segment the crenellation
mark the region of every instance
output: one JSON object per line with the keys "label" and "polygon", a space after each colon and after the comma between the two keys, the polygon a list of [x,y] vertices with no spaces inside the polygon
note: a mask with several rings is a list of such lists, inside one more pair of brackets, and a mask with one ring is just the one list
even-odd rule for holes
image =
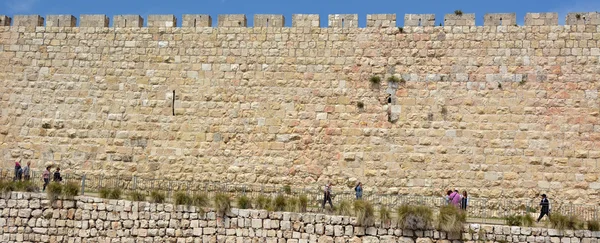
{"label": "crenellation", "polygon": [[224,14],[218,16],[218,27],[247,27],[247,19],[245,14]]}
{"label": "crenellation", "polygon": [[44,26],[44,18],[39,15],[15,15],[14,17],[14,21],[13,25],[16,26],[36,27],[40,26]]}
{"label": "crenellation", "polygon": [[77,23],[77,19],[72,15],[47,15],[46,18],[46,27],[76,27]]}
{"label": "crenellation", "polygon": [[212,27],[212,18],[210,15],[196,14],[184,14],[182,20],[182,27]]}
{"label": "crenellation", "polygon": [[516,19],[516,13],[489,13],[484,15],[484,26],[513,26],[517,24]]}
{"label": "crenellation", "polygon": [[550,13],[527,13],[525,17],[525,26],[557,26],[558,24],[558,13],[552,13],[548,12]]}
{"label": "crenellation", "polygon": [[292,17],[292,26],[295,27],[309,27],[316,28],[320,27],[320,15],[316,14],[293,14]]}
{"label": "crenellation", "polygon": [[147,26],[150,27],[176,27],[177,25],[177,18],[173,15],[149,15],[147,21]]}
{"label": "crenellation", "polygon": [[144,19],[139,15],[115,15],[113,18],[113,27],[124,28],[128,28],[134,27],[139,28],[143,27],[144,21]]}
{"label": "crenellation", "polygon": [[80,27],[109,27],[110,20],[108,19],[110,18],[105,15],[80,15],[80,19],[79,24]]}
{"label": "crenellation", "polygon": [[475,14],[470,13],[466,13],[458,14],[453,13],[451,14],[446,14],[444,18],[444,25],[447,26],[475,26]]}
{"label": "crenellation", "polygon": [[254,17],[254,27],[284,27],[285,25],[285,19],[283,15],[265,14],[255,14]]}
{"label": "crenellation", "polygon": [[358,15],[356,14],[332,14],[328,16],[328,27],[333,28],[358,28]]}
{"label": "crenellation", "polygon": [[368,27],[387,28],[392,27],[396,27],[396,14],[368,14],[367,17],[367,22],[366,26]]}
{"label": "crenellation", "polygon": [[0,15],[0,26],[10,26],[11,24],[12,19],[8,16],[4,15]]}
{"label": "crenellation", "polygon": [[600,25],[600,13],[598,12],[575,12],[573,13],[568,13],[566,17],[566,22],[565,20],[566,25]]}
{"label": "crenellation", "polygon": [[405,14],[404,21],[404,26],[408,26],[415,27],[421,26],[426,27],[431,26],[435,26],[435,14]]}

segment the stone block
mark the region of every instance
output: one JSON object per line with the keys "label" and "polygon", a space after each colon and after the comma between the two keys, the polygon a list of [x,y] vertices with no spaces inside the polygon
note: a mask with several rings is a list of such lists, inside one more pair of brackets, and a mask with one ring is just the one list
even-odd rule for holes
{"label": "stone block", "polygon": [[358,26],[358,14],[330,14],[328,17],[328,27],[333,28],[357,28]]}
{"label": "stone block", "polygon": [[493,13],[489,14],[485,14],[484,19],[484,26],[513,26],[517,24],[516,21],[516,13]]}
{"label": "stone block", "polygon": [[76,27],[77,19],[72,15],[47,15],[46,18],[46,27]]}
{"label": "stone block", "polygon": [[446,14],[444,20],[444,25],[447,26],[475,26],[475,14],[466,14],[468,13],[458,14],[453,13],[449,14]]}
{"label": "stone block", "polygon": [[600,13],[596,12],[574,12],[572,13],[568,13],[566,17],[566,22],[565,20],[566,25],[600,25]]}
{"label": "stone block", "polygon": [[80,21],[79,26],[82,27],[109,27],[109,18],[105,15],[80,15]]}
{"label": "stone block", "polygon": [[405,14],[404,21],[404,26],[435,26],[435,14]]}
{"label": "stone block", "polygon": [[173,15],[149,15],[147,21],[147,26],[150,27],[176,27],[177,25],[177,20],[175,16]]}
{"label": "stone block", "polygon": [[387,28],[392,27],[396,27],[396,14],[370,14],[368,15],[367,16],[367,27]]}
{"label": "stone block", "polygon": [[218,15],[218,27],[247,27],[247,22],[246,15],[242,14],[228,14],[226,15]]}
{"label": "stone block", "polygon": [[4,15],[0,15],[0,26],[10,26],[12,21],[12,19],[8,16]]}
{"label": "stone block", "polygon": [[295,14],[293,15],[292,16],[292,26],[295,27],[316,27],[316,28],[320,27],[320,15],[316,14]]}
{"label": "stone block", "polygon": [[183,15],[182,22],[182,27],[212,27],[212,17],[209,15],[204,15],[198,14],[194,15],[190,14],[185,14],[187,15]]}
{"label": "stone block", "polygon": [[283,15],[265,14],[258,14],[254,15],[254,27],[284,27],[285,23],[285,19]]}
{"label": "stone block", "polygon": [[40,26],[44,26],[44,18],[39,15],[15,15],[14,17],[14,21],[13,25],[16,26],[36,27]]}
{"label": "stone block", "polygon": [[528,26],[554,26],[558,25],[558,13],[552,12],[554,13],[527,13],[525,17],[525,25]]}
{"label": "stone block", "polygon": [[144,20],[143,19],[140,15],[115,15],[113,19],[113,26],[116,27],[122,28],[131,27],[143,27]]}

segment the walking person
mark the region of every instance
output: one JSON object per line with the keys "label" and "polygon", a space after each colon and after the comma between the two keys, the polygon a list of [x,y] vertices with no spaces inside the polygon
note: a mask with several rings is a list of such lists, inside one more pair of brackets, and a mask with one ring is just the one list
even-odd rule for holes
{"label": "walking person", "polygon": [[363,191],[362,184],[360,181],[355,188],[356,198],[357,200],[362,199]]}
{"label": "walking person", "polygon": [[20,159],[19,161],[15,161],[14,181],[16,181],[20,180],[20,173],[22,172],[21,169]]}
{"label": "walking person", "polygon": [[456,188],[449,196],[450,202],[455,206],[458,208],[460,208],[461,196]]}
{"label": "walking person", "polygon": [[332,186],[331,182],[328,182],[325,187],[324,190],[324,198],[322,204],[322,208],[325,209],[325,206],[328,201],[332,209],[333,209],[331,193]]}
{"label": "walking person", "polygon": [[467,191],[463,191],[462,197],[461,200],[461,209],[466,211],[467,207],[467,206],[469,202]]}
{"label": "walking person", "polygon": [[545,215],[549,217],[550,207],[550,203],[545,193],[541,195],[542,198],[540,203],[541,207],[541,210],[539,218],[538,217],[537,222],[539,222],[543,217]]}
{"label": "walking person", "polygon": [[56,182],[61,182],[62,180],[62,178],[60,172],[60,168],[58,167],[57,166],[56,170],[53,175],[53,181]]}
{"label": "walking person", "polygon": [[30,162],[27,162],[27,164],[23,169],[23,173],[24,179],[25,181],[29,181],[30,179]]}
{"label": "walking person", "polygon": [[46,166],[46,170],[42,173],[42,177],[44,182],[43,186],[43,190],[44,192],[46,188],[49,183],[50,179],[50,168],[52,168],[48,166],[47,168]]}

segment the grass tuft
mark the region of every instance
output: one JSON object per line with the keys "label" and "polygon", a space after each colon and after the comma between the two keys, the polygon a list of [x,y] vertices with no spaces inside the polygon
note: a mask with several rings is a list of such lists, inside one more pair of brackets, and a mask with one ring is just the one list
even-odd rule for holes
{"label": "grass tuft", "polygon": [[398,226],[403,229],[416,230],[426,230],[431,228],[433,220],[433,213],[431,209],[427,207],[423,206],[401,205],[397,210],[397,214]]}
{"label": "grass tuft", "polygon": [[132,191],[134,192],[129,193],[129,199],[132,201],[145,201],[146,199],[146,195],[144,193],[136,191]]}
{"label": "grass tuft", "polygon": [[121,199],[122,194],[122,190],[119,188],[113,188],[110,192],[108,196],[109,199]]}
{"label": "grass tuft", "polygon": [[342,200],[337,206],[336,209],[336,213],[339,215],[350,216],[352,213],[352,205],[350,201],[346,200]]}
{"label": "grass tuft", "polygon": [[187,193],[183,191],[179,191],[174,194],[174,201],[175,205],[185,205],[189,206],[192,205],[192,197],[187,194]]}
{"label": "grass tuft", "polygon": [[251,209],[252,207],[251,201],[250,198],[245,195],[243,195],[237,198],[237,207],[240,209]]}
{"label": "grass tuft", "polygon": [[151,202],[156,203],[164,203],[166,199],[166,197],[165,193],[157,190],[155,190],[150,193]]}
{"label": "grass tuft", "polygon": [[279,195],[273,200],[273,204],[272,207],[273,211],[284,211],[286,208],[287,201],[285,197],[283,195]]}
{"label": "grass tuft", "polygon": [[230,212],[231,208],[231,199],[228,194],[221,193],[217,193],[214,198],[214,207],[218,215],[223,216]]}
{"label": "grass tuft", "polygon": [[580,220],[575,216],[571,215],[572,216],[563,215],[559,213],[553,213],[549,218],[551,227],[560,230],[573,230],[582,229],[583,227],[583,222]]}
{"label": "grass tuft", "polygon": [[379,218],[382,224],[384,224],[389,225],[391,222],[391,213],[389,209],[387,207],[381,206],[379,209]]}
{"label": "grass tuft", "polygon": [[255,200],[255,207],[258,209],[270,209],[271,202],[271,198],[267,197],[263,195],[259,195]]}
{"label": "grass tuft", "polygon": [[600,229],[600,223],[599,221],[591,220],[589,221],[587,221],[587,229],[591,231],[599,231]]}
{"label": "grass tuft", "polygon": [[439,214],[437,219],[438,227],[437,228],[442,231],[454,233],[458,233],[462,231],[464,222],[466,224],[466,214],[455,206],[448,205],[440,208]]}
{"label": "grass tuft", "polygon": [[72,199],[76,196],[79,195],[80,185],[79,187],[78,183],[73,182],[69,182],[63,185],[62,194],[66,197],[64,198]]}
{"label": "grass tuft", "polygon": [[298,206],[299,212],[304,213],[302,212],[307,212],[308,202],[308,197],[305,195],[303,194],[299,196],[298,201]]}
{"label": "grass tuft", "polygon": [[102,188],[99,190],[99,194],[101,198],[108,199],[111,192],[111,189],[107,188]]}
{"label": "grass tuft", "polygon": [[454,11],[455,15],[460,16],[464,15],[463,14],[462,10],[456,10]]}
{"label": "grass tuft", "polygon": [[298,201],[298,199],[294,197],[287,198],[286,209],[289,212],[299,212]]}
{"label": "grass tuft", "polygon": [[381,78],[378,76],[374,76],[376,75],[372,76],[371,76],[369,80],[372,84],[379,84],[381,82]]}
{"label": "grass tuft", "polygon": [[62,193],[63,188],[61,184],[59,183],[58,183],[53,182],[49,183],[46,189],[47,195],[50,202],[53,202],[59,198],[59,197]]}
{"label": "grass tuft", "polygon": [[367,201],[360,200],[356,200],[354,203],[354,209],[358,224],[364,226],[369,226],[373,224],[374,222],[375,217],[374,213],[374,209],[371,203]]}

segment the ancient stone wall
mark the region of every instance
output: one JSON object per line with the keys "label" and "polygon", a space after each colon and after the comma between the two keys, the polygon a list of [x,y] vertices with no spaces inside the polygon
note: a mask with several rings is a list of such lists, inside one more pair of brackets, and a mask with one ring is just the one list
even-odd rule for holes
{"label": "ancient stone wall", "polygon": [[[45,27],[41,16],[2,17],[8,26],[0,26],[0,154],[3,168],[11,168],[15,160],[31,161],[37,170],[52,162],[68,173],[115,174],[173,179],[247,183],[321,185],[330,179],[338,189],[362,180],[368,191],[377,188],[391,193],[437,195],[448,188],[466,189],[475,197],[500,197],[532,198],[542,192],[569,203],[597,203],[600,186],[598,161],[600,136],[598,95],[600,28],[589,14],[579,14],[591,21],[578,21],[582,25],[556,26],[557,14],[527,14],[525,26],[506,26],[514,20],[490,17],[485,26],[472,26],[474,15],[446,16],[450,26],[433,27],[434,15],[407,15],[410,26],[395,28],[396,14],[370,16],[367,28],[357,28],[355,15],[328,15],[331,28],[319,28],[319,15],[293,15],[291,24],[273,14],[269,26],[291,25],[295,27],[246,27],[246,15],[225,15],[215,18],[204,15],[187,15],[180,19],[183,27],[177,27],[177,17],[170,15],[150,17],[150,25],[139,15],[118,16],[110,20],[104,15],[81,16],[80,27],[71,27],[72,16],[46,16],[45,21],[67,19]],[[380,76],[381,83],[370,82],[372,76]],[[399,82],[387,82],[392,75]]]}
{"label": "ancient stone wall", "polygon": [[383,224],[379,222],[371,226],[361,226],[356,224],[356,218],[352,217],[307,213],[269,212],[262,210],[232,209],[224,218],[209,209],[204,213],[195,207],[179,206],[121,200],[109,200],[87,197],[77,197],[73,200],[60,200],[50,204],[44,194],[20,193],[16,192],[0,197],[0,241],[5,242],[242,242],[278,242],[297,243],[320,242],[401,242],[405,243],[452,242],[597,242],[600,237],[600,233],[583,230],[574,231],[570,230],[560,231],[552,229],[495,225],[469,224],[465,225],[463,233],[448,233],[436,230],[416,231],[399,229],[391,224]]}

